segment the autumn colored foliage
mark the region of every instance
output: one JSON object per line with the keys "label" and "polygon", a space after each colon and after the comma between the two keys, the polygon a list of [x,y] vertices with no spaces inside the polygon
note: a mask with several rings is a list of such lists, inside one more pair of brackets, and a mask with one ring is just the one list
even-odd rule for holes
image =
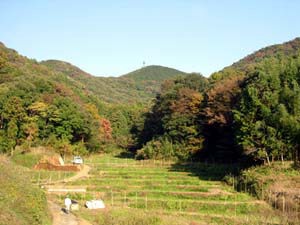
{"label": "autumn colored foliage", "polygon": [[[158,157],[173,157],[226,162],[249,161],[270,163],[273,159],[293,159],[298,162],[299,154],[299,130],[298,120],[300,73],[300,38],[280,45],[276,45],[265,48],[214,74],[208,79],[197,77],[202,82],[189,82],[189,77],[172,81],[165,82],[152,107],[149,112],[144,114],[145,118],[144,126],[140,133],[138,141],[139,150],[136,156],[145,158]],[[184,154],[180,149],[185,149]],[[198,84],[193,86],[189,84]]]}
{"label": "autumn colored foliage", "polygon": [[187,74],[170,68],[155,66],[142,68],[119,78],[97,78],[68,63],[52,60],[39,63],[22,56],[0,44],[0,152],[13,152],[15,146],[48,145],[53,147],[62,154],[70,154],[76,152],[90,152],[104,150],[106,145],[113,144],[135,151],[137,158],[174,158],[184,160],[197,160],[229,162],[246,161],[267,163],[275,159],[293,159],[298,162],[300,129],[299,121],[300,51],[300,39],[298,38],[289,42],[264,48],[217,72],[206,78],[198,74]]}

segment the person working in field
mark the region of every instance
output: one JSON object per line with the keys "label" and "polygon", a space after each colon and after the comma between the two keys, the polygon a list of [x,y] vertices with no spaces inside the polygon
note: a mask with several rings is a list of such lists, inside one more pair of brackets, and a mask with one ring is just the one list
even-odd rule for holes
{"label": "person working in field", "polygon": [[72,203],[72,200],[67,196],[65,199],[64,204],[65,202],[66,209],[66,213],[69,213],[70,212],[70,208]]}

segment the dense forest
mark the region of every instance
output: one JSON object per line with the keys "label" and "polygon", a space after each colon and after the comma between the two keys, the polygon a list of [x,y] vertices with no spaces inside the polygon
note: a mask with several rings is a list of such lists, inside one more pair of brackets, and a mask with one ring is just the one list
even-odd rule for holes
{"label": "dense forest", "polygon": [[63,154],[82,154],[90,152],[108,151],[114,145],[134,151],[136,158],[148,158],[190,160],[200,160],[216,162],[244,162],[269,163],[273,160],[298,160],[299,153],[300,117],[300,38],[289,42],[264,48],[206,78],[199,74],[189,74],[169,68],[158,66],[149,66],[117,78],[95,77],[66,62],[54,60],[39,62],[22,56],[0,44],[0,151],[12,154],[16,146],[22,146],[25,150],[33,146],[43,145],[48,146]]}
{"label": "dense forest", "polygon": [[53,147],[62,154],[74,152],[98,151],[102,144],[111,139],[111,126],[109,121],[99,111],[102,104],[100,101],[89,94],[81,83],[65,75],[53,71],[33,60],[28,59],[18,54],[14,50],[8,49],[3,45],[0,45],[0,71],[1,75],[0,88],[0,152],[12,152],[17,145],[21,145],[26,149],[33,145],[45,145]]}
{"label": "dense forest", "polygon": [[144,114],[144,125],[139,129],[135,129],[137,152],[137,157],[150,158],[174,158],[226,162],[263,162],[270,163],[271,160],[298,159],[299,151],[299,113],[300,51],[300,39],[298,38],[290,42],[265,48],[214,74],[208,79],[198,76],[192,75],[172,81],[166,81],[162,86],[161,92],[157,95],[153,105],[149,111]]}
{"label": "dense forest", "polygon": [[[185,73],[169,68],[157,66],[146,67],[118,78],[111,78],[95,77],[66,62],[53,60],[38,62],[20,55],[14,50],[6,48],[4,44],[0,44],[0,145],[0,152],[12,153],[16,146],[20,146],[25,150],[33,146],[45,145],[63,154],[81,154],[92,152],[106,151],[110,145],[117,145],[125,148],[132,145],[130,130],[133,125],[158,91],[162,81],[158,74],[162,74],[165,78],[169,78],[186,75]],[[140,74],[146,74],[146,78],[140,79]]]}

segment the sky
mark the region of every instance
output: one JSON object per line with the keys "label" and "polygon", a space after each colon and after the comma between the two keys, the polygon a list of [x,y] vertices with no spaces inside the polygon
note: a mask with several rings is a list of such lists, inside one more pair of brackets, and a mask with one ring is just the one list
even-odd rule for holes
{"label": "sky", "polygon": [[7,47],[15,49],[22,55],[39,60],[56,59],[69,62],[96,76],[118,76],[142,67],[144,60],[146,65],[160,65],[174,68],[187,72],[199,72],[206,76],[227,66],[261,48],[270,45],[284,42],[300,36],[300,0],[198,0],[113,0],[107,1],[93,0],[0,0],[0,39]]}

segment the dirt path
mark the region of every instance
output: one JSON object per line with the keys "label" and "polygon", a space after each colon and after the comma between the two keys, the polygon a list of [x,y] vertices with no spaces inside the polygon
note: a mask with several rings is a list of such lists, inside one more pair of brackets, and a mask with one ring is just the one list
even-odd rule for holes
{"label": "dirt path", "polygon": [[[52,225],[91,225],[90,223],[84,220],[78,218],[74,215],[72,213],[66,214],[63,210],[62,206],[60,206],[52,201],[48,198],[48,206],[52,216],[53,220],[53,221]],[[51,183],[52,186],[53,184],[55,188],[55,184],[65,183],[74,181],[84,177],[87,177],[89,172],[91,168],[89,166],[85,165],[84,165],[83,169],[80,171],[74,176],[63,180],[59,180]]]}
{"label": "dirt path", "polygon": [[64,179],[63,182],[71,182],[79,179],[84,177],[88,177],[89,176],[88,174],[91,169],[92,168],[86,165],[84,165],[82,170],[80,171],[74,176]]}
{"label": "dirt path", "polygon": [[71,177],[60,180],[57,180],[50,183],[47,183],[47,185],[53,185],[57,184],[66,183],[70,182],[75,181],[81,178],[87,177],[89,176],[88,174],[91,169],[92,168],[86,165],[83,165],[83,169],[81,170],[75,175]]}
{"label": "dirt path", "polygon": [[52,225],[79,225],[77,218],[72,214],[66,214],[62,209],[62,207],[61,207],[55,203],[49,200],[48,201],[48,206],[50,211],[52,215],[53,221]]}

